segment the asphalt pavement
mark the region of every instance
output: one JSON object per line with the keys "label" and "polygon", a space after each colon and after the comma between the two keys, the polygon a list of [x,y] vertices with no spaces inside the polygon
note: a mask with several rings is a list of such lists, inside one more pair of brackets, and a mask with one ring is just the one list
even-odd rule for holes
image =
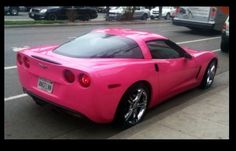
{"label": "asphalt pavement", "polygon": [[99,125],[83,119],[74,117],[63,113],[57,112],[46,107],[40,107],[36,105],[29,96],[24,96],[19,83],[17,75],[15,58],[16,56],[16,48],[28,46],[36,46],[60,44],[73,38],[88,32],[94,29],[108,27],[116,27],[117,25],[72,26],[54,27],[5,28],[4,37],[4,66],[5,64],[4,95],[5,99],[4,104],[5,119],[4,126],[6,139],[23,138],[36,138],[62,139],[66,138],[71,139],[87,139],[91,138],[116,139],[125,138],[129,139],[140,138],[155,138],[159,139],[186,138],[197,138],[206,139],[211,138],[222,139],[229,138],[229,79],[228,75],[229,67],[229,61],[228,54],[220,52],[220,34],[205,32],[194,32],[185,27],[175,26],[170,23],[165,23],[161,24],[141,24],[119,25],[119,27],[129,28],[157,33],[167,37],[181,45],[200,50],[209,50],[214,51],[218,54],[219,60],[219,65],[215,81],[212,87],[207,90],[194,89],[179,95],[160,105],[149,111],[143,122],[129,129],[121,131],[109,125]]}

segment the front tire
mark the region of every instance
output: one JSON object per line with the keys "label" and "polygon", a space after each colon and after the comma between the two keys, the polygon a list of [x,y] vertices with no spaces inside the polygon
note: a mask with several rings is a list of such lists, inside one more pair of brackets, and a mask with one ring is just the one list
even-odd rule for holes
{"label": "front tire", "polygon": [[147,20],[148,16],[147,14],[143,14],[142,18],[140,19],[144,20]]}
{"label": "front tire", "polygon": [[202,82],[200,86],[200,88],[205,89],[209,88],[212,84],[213,83],[216,72],[217,64],[216,60],[214,60],[210,62],[205,72]]}
{"label": "front tire", "polygon": [[49,14],[47,17],[47,19],[53,21],[57,20],[57,18],[56,14]]}
{"label": "front tire", "polygon": [[170,20],[171,16],[170,17],[170,13],[167,13],[165,17],[166,20]]}
{"label": "front tire", "polygon": [[144,84],[140,83],[132,86],[128,89],[122,98],[120,103],[116,117],[116,124],[119,124],[123,129],[128,128],[137,124],[142,121],[142,120],[147,109],[149,98],[150,100],[150,93],[148,89]]}

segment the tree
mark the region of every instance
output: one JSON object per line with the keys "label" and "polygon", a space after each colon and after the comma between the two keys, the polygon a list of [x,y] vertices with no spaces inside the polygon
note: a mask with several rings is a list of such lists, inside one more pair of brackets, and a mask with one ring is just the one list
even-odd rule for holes
{"label": "tree", "polygon": [[135,10],[136,7],[134,6],[130,7],[126,7],[125,9],[125,12],[123,16],[123,20],[132,20],[133,18],[133,17]]}
{"label": "tree", "polygon": [[159,19],[163,18],[162,17],[162,6],[159,6]]}
{"label": "tree", "polygon": [[109,17],[109,13],[110,7],[109,6],[106,6],[106,17],[105,17],[107,21]]}
{"label": "tree", "polygon": [[68,18],[69,21],[71,22],[75,22],[76,18],[78,17],[78,13],[76,8],[73,6],[71,7],[66,8],[66,14]]}

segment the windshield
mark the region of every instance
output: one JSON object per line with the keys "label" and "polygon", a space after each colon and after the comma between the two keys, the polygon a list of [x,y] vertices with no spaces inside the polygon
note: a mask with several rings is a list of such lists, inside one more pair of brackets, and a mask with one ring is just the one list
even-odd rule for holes
{"label": "windshield", "polygon": [[95,32],[91,32],[91,33],[86,34],[66,43],[63,44],[54,50],[53,52],[61,55],[78,58],[143,58],[142,52],[141,51],[137,44],[134,40],[124,37],[102,33]]}

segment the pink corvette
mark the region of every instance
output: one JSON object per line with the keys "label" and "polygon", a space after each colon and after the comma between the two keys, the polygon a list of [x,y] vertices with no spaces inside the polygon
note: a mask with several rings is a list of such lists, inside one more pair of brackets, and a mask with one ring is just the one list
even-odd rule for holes
{"label": "pink corvette", "polygon": [[24,92],[29,94],[37,104],[51,104],[83,115],[94,122],[101,123],[108,123],[116,121],[124,127],[129,127],[138,123],[142,120],[147,109],[152,107],[175,95],[195,87],[207,88],[211,86],[213,82],[217,67],[218,60],[216,54],[210,51],[198,51],[187,48],[183,48],[179,46],[165,37],[152,33],[130,30],[132,29],[112,28],[98,29],[58,46],[37,47],[23,50],[17,53],[17,66],[20,82],[23,88]]}

